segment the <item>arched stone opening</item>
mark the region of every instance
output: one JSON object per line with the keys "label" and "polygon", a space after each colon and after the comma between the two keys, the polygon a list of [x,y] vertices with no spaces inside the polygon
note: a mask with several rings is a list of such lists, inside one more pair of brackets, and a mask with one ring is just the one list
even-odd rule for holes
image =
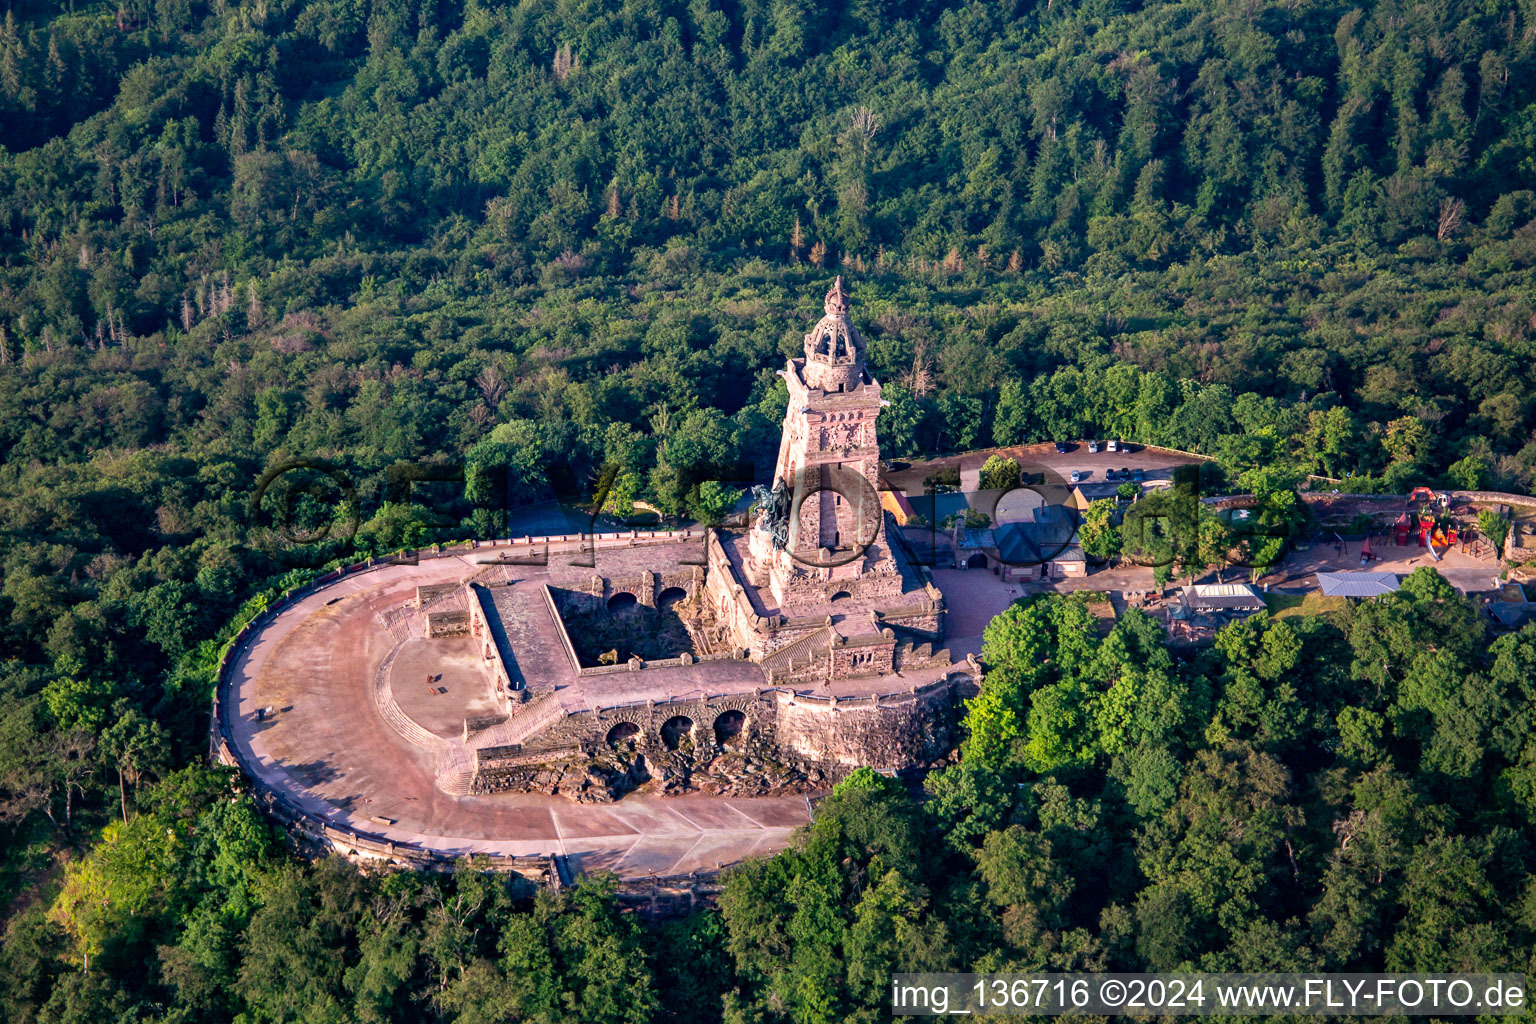
{"label": "arched stone opening", "polygon": [[713,728],[716,743],[722,747],[730,748],[740,745],[747,731],[747,716],[739,710],[729,710],[716,717]]}
{"label": "arched stone opening", "polygon": [[613,747],[627,745],[630,749],[634,749],[639,738],[641,730],[639,726],[632,722],[620,722],[610,729],[606,738],[609,745]]}
{"label": "arched stone opening", "polygon": [[656,605],[658,609],[667,610],[688,599],[687,591],[680,587],[670,586],[662,590],[657,596]]}
{"label": "arched stone opening", "polygon": [[840,590],[832,595],[830,599],[831,603],[837,603],[842,601],[851,600],[851,593],[845,590]]}
{"label": "arched stone opening", "polygon": [[638,598],[632,592],[619,592],[608,599],[607,608],[610,613],[616,614],[632,610],[638,606]]}
{"label": "arched stone opening", "polygon": [[970,556],[965,563],[966,568],[987,568],[987,558],[985,554],[977,553]]}
{"label": "arched stone opening", "polygon": [[685,745],[692,746],[694,725],[693,720],[685,716],[674,716],[666,721],[661,727],[660,734],[664,747],[668,750],[674,751]]}

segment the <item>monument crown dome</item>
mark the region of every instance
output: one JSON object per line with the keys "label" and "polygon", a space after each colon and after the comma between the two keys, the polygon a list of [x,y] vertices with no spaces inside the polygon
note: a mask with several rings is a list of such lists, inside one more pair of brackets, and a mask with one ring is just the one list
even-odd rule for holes
{"label": "monument crown dome", "polygon": [[839,274],[824,300],[825,315],[804,339],[806,383],[811,387],[827,391],[845,391],[854,389],[862,383],[864,376],[864,343],[860,333],[849,317],[851,301],[843,279]]}

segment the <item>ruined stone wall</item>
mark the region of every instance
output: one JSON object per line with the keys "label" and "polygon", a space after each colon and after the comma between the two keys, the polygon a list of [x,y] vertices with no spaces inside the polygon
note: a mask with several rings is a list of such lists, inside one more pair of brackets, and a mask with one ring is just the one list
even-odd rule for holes
{"label": "ruined stone wall", "polygon": [[695,746],[715,745],[715,724],[723,714],[734,711],[746,716],[746,731],[773,741],[777,708],[772,689],[752,692],[664,702],[646,702],[579,712],[569,715],[538,737],[539,744],[548,746],[607,744],[610,735],[618,725],[629,723],[638,728],[637,747],[642,750],[652,745],[663,746],[661,727],[676,717],[687,718],[692,724],[691,732]]}
{"label": "ruined stone wall", "polygon": [[[749,653],[743,648],[731,646],[727,649],[710,653],[695,654],[685,651],[673,657],[645,659],[635,655],[617,664],[582,665],[565,619],[567,614],[602,611],[602,598],[596,595],[545,584],[544,597],[568,660],[577,675],[585,677],[658,668],[686,666],[701,662],[745,659]],[[667,577],[658,577],[654,592],[658,595],[679,584],[663,582]],[[680,580],[691,581],[697,590],[702,588],[703,577],[678,574]],[[695,644],[701,643],[696,636],[690,636]]]}
{"label": "ruined stone wall", "polygon": [[489,599],[484,589],[478,586],[470,585],[466,596],[468,605],[469,633],[477,640],[481,657],[489,666],[493,681],[493,689],[503,700],[509,710],[512,703],[527,700],[532,694],[523,688],[521,680],[513,680],[495,640],[485,603]]}
{"label": "ruined stone wall", "polygon": [[[786,759],[818,765],[851,767],[866,765],[885,770],[902,770],[921,766],[943,757],[953,744],[958,701],[975,683],[971,672],[957,672],[925,689],[868,697],[831,699],[776,689],[687,700],[641,703],[579,712],[566,717],[537,736],[538,747],[519,752],[505,767],[515,777],[538,773],[541,762],[566,762],[577,748],[587,751],[606,749],[614,740],[631,742],[638,753],[656,755],[676,749],[678,735],[687,735],[690,748],[704,754],[722,750],[715,729],[724,714],[735,711],[746,717],[741,736],[756,745],[774,748]],[[850,644],[844,650],[882,650],[889,653],[892,647]],[[679,730],[676,721],[683,718],[689,725]]]}
{"label": "ruined stone wall", "polygon": [[439,599],[457,592],[461,585],[457,581],[448,583],[419,585],[416,589],[416,604],[418,608],[422,608]]}
{"label": "ruined stone wall", "polygon": [[942,640],[944,635],[945,621],[945,611],[941,607],[934,609],[908,613],[894,611],[889,614],[881,614],[881,623],[896,628],[899,632],[930,640]]}
{"label": "ruined stone wall", "polygon": [[915,642],[911,640],[899,638],[894,651],[894,663],[897,671],[952,665],[951,654],[947,648],[941,648],[931,641]]}
{"label": "ruined stone wall", "polygon": [[714,609],[718,620],[727,627],[727,634],[734,645],[749,652],[750,656],[761,659],[765,653],[762,641],[766,634],[767,620],[757,615],[743,587],[735,579],[731,564],[715,532],[711,529],[706,538],[707,575],[705,582],[706,598]]}
{"label": "ruined stone wall", "polygon": [[429,638],[469,635],[472,627],[471,612],[464,610],[451,610],[453,611],[431,612],[426,613],[426,633]]}
{"label": "ruined stone wall", "polygon": [[[605,577],[594,574],[583,588],[568,584],[564,587],[566,595],[584,595],[586,607],[595,607],[620,594],[632,594],[640,604],[655,608],[663,593],[670,589],[681,589],[689,600],[694,598],[703,587],[706,574],[704,565],[684,565],[672,571],[656,572],[647,570],[635,575],[623,577]],[[581,607],[573,602],[572,607]],[[567,602],[571,597],[563,597]]]}

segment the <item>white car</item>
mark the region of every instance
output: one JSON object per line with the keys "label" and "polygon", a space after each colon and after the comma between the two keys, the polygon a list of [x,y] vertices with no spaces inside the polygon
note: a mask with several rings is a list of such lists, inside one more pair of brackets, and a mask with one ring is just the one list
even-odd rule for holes
{"label": "white car", "polygon": [[1107,452],[1114,453],[1119,451],[1119,441],[1112,439],[1107,442]]}
{"label": "white car", "polygon": [[1088,452],[1091,454],[1098,454],[1100,449],[1098,440],[1088,441]]}

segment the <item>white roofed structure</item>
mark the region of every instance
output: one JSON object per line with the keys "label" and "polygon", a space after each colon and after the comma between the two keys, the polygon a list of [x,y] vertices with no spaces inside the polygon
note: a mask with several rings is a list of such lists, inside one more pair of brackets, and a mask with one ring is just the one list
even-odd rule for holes
{"label": "white roofed structure", "polygon": [[1373,572],[1342,571],[1338,572],[1318,572],[1316,576],[1322,592],[1325,596],[1336,596],[1352,598],[1362,598],[1379,596],[1396,592],[1399,587],[1399,576],[1390,572]]}
{"label": "white roofed structure", "polygon": [[1191,611],[1205,613],[1250,613],[1264,610],[1267,606],[1258,591],[1250,585],[1239,583],[1218,583],[1214,584],[1197,584],[1183,588],[1183,601]]}

